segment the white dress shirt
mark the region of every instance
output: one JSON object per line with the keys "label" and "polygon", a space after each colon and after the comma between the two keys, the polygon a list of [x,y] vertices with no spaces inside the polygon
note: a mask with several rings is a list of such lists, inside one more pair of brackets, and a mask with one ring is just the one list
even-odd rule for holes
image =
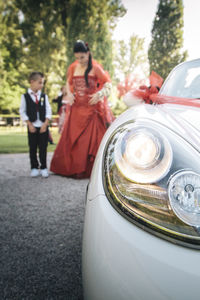
{"label": "white dress shirt", "polygon": [[[29,118],[26,113],[26,101],[24,95],[22,95],[21,98],[21,105],[19,111],[20,115],[22,120],[25,121],[29,120]],[[50,120],[52,115],[52,112],[51,107],[48,100],[48,96],[46,94],[45,97],[46,111],[45,118],[46,118]],[[40,99],[41,93],[41,91],[36,92],[38,93],[33,92],[29,87],[28,92],[33,101],[36,102],[36,99],[35,94],[36,94],[38,99]],[[37,119],[36,121],[32,123],[34,127],[41,127],[43,123],[39,118],[39,112],[37,112]]]}

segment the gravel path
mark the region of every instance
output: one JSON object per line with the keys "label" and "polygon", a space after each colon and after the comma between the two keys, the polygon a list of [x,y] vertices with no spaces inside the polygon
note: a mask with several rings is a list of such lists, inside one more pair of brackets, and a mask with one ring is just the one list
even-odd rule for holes
{"label": "gravel path", "polygon": [[[48,179],[41,178],[29,178],[29,161],[28,154],[0,155],[0,299],[16,300],[31,299],[41,300],[74,299],[83,299],[82,295],[81,274],[81,246],[85,196],[85,192],[88,180],[77,180],[51,174]],[[52,155],[52,153],[48,153],[48,166]]]}

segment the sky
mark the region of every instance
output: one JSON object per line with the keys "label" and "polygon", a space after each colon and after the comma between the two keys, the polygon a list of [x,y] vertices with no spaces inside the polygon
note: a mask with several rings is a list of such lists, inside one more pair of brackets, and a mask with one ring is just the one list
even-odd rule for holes
{"label": "sky", "polygon": [[[138,35],[141,38],[145,38],[145,46],[147,49],[151,39],[151,32],[156,11],[157,11],[159,0],[122,0],[122,2],[126,8],[127,12],[125,16],[119,20],[116,28],[114,34],[114,39],[124,39],[126,42],[132,34]],[[183,0],[184,12],[184,34],[183,32],[184,44],[183,49],[188,51],[189,56],[187,60],[198,58],[200,57],[200,19],[199,15],[200,11],[200,0]]]}

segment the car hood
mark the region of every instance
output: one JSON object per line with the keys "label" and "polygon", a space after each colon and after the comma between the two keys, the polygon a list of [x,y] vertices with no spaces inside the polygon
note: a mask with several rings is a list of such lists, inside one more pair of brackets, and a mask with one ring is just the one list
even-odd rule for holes
{"label": "car hood", "polygon": [[116,127],[123,123],[131,120],[140,118],[145,119],[151,119],[160,123],[164,125],[174,131],[181,136],[191,144],[199,151],[200,147],[200,108],[180,105],[172,104],[151,105],[142,103],[142,104],[137,105],[130,108],[117,118],[113,125]]}

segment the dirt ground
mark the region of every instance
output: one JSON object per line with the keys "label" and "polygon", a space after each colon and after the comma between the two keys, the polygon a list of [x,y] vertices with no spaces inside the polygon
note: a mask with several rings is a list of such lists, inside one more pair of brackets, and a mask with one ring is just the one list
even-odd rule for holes
{"label": "dirt ground", "polygon": [[[81,266],[81,248],[84,214],[85,192],[89,180],[76,180],[52,174],[47,179],[39,177],[37,178],[30,178],[29,159],[28,154],[4,154],[0,156],[0,268],[0,299],[19,300],[25,299],[29,300],[36,299],[38,300],[53,299],[82,299]],[[52,153],[48,153],[48,167],[52,156]]]}

